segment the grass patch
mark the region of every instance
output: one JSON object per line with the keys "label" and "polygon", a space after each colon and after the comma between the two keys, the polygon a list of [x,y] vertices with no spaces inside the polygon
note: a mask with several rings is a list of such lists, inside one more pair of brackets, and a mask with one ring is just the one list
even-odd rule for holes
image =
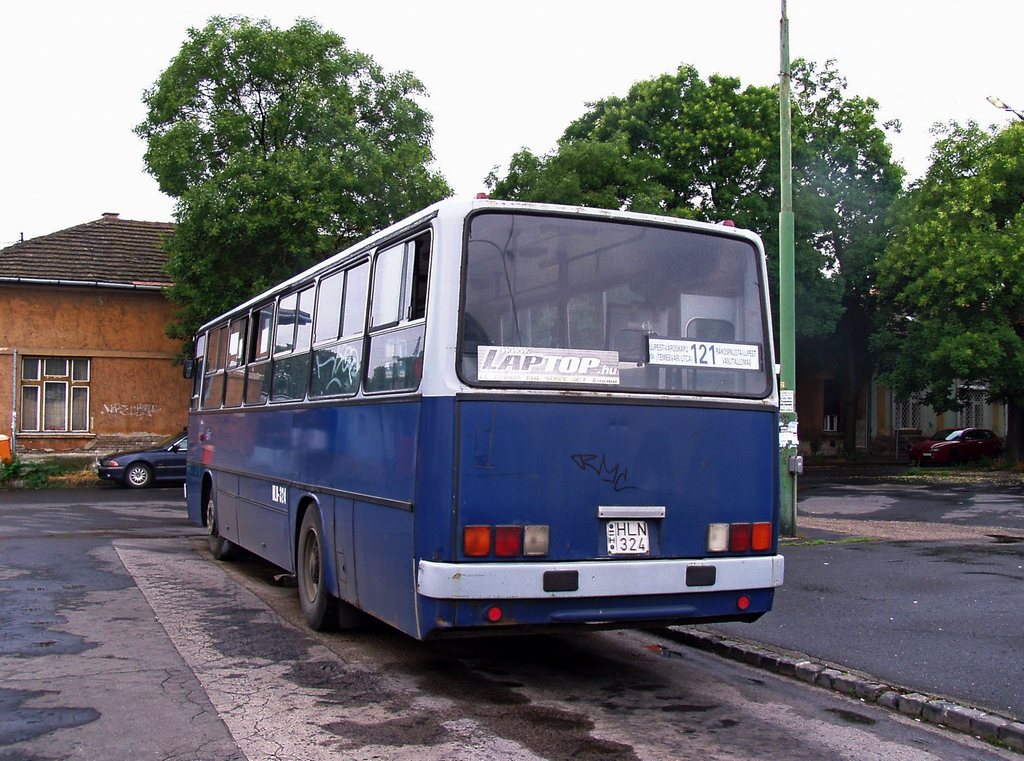
{"label": "grass patch", "polygon": [[898,482],[945,484],[977,484],[1024,485],[1024,467],[1020,462],[1012,466],[1003,460],[994,460],[977,463],[961,464],[949,466],[911,467],[901,474],[891,476],[892,480]]}
{"label": "grass patch", "polygon": [[847,537],[825,538],[817,538],[813,539],[797,537],[798,538],[780,539],[781,546],[812,546],[863,543],[869,543],[878,541],[880,540],[870,537]]}
{"label": "grass patch", "polygon": [[95,472],[91,466],[92,458],[65,458],[45,460],[25,460],[16,456],[8,463],[0,462],[0,489],[28,488],[33,489],[56,486],[71,487],[96,484],[97,479]]}
{"label": "grass patch", "polygon": [[1024,486],[1024,462],[1009,462],[1004,457],[960,464],[920,466],[912,463],[896,464],[866,464],[854,466],[838,463],[815,467],[812,471],[820,481],[826,481],[832,476],[845,482],[862,482],[876,484],[901,484],[947,486],[967,485]]}

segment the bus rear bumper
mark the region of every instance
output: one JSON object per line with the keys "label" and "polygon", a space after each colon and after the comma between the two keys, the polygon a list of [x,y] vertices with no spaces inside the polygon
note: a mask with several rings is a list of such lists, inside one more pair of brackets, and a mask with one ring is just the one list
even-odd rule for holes
{"label": "bus rear bumper", "polygon": [[424,597],[442,600],[499,600],[561,598],[596,598],[735,591],[775,588],[782,585],[784,574],[784,556],[774,555],[695,560],[616,560],[551,563],[535,562],[516,562],[446,563],[421,560],[418,567],[417,590]]}

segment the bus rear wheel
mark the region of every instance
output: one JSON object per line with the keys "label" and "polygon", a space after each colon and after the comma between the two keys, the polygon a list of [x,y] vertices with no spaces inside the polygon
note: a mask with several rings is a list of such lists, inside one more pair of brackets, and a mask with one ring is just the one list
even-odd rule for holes
{"label": "bus rear wheel", "polygon": [[302,610],[307,624],[316,631],[323,631],[335,628],[338,624],[338,601],[328,590],[324,557],[324,544],[322,540],[320,514],[316,507],[310,507],[304,515],[299,533],[297,565],[297,583]]}
{"label": "bus rear wheel", "polygon": [[215,497],[212,487],[209,496],[208,494],[205,510],[206,525],[208,534],[208,546],[215,559],[225,561],[233,559],[238,553],[238,547],[232,542],[219,535],[219,525]]}

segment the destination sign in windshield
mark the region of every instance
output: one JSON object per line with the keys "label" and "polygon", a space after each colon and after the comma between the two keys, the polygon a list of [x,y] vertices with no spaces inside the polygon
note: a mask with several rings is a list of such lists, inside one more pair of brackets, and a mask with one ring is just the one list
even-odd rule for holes
{"label": "destination sign in windshield", "polygon": [[690,367],[702,367],[718,369],[751,370],[756,371],[761,369],[759,345],[753,344],[711,342],[682,339],[660,339],[650,338],[649,343],[649,360],[651,364]]}

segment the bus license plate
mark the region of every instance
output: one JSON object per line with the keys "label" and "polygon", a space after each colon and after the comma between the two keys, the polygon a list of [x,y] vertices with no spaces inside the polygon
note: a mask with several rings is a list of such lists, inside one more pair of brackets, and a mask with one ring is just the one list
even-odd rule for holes
{"label": "bus license plate", "polygon": [[648,554],[649,550],[647,522],[642,520],[612,520],[607,523],[607,546],[609,555],[639,555]]}

